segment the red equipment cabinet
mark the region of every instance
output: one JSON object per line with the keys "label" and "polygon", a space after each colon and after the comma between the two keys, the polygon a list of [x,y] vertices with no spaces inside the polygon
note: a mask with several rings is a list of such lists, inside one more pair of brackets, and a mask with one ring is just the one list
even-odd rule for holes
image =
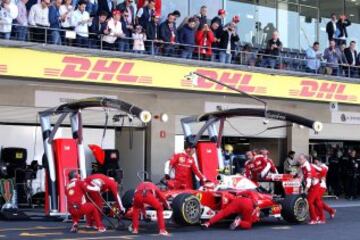
{"label": "red equipment cabinet", "polygon": [[215,183],[217,182],[218,170],[219,166],[217,150],[217,146],[216,143],[210,142],[199,142],[197,145],[197,158],[200,171],[204,174],[207,179]]}
{"label": "red equipment cabinet", "polygon": [[[76,140],[72,139],[55,139],[53,142],[55,165],[56,178],[57,180],[56,185],[58,192],[58,209],[59,213],[67,213],[66,199],[65,192],[65,188],[68,182],[68,173],[72,170],[79,170],[78,159],[78,152]],[[46,213],[49,213],[48,196],[49,196],[48,191],[48,184],[46,184],[46,196],[45,194],[46,200],[45,209]],[[48,181],[48,177],[45,179]]]}

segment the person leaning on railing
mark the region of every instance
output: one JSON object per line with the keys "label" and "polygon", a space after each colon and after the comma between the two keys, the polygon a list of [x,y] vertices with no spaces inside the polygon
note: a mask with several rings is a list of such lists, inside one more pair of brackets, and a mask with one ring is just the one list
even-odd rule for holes
{"label": "person leaning on railing", "polygon": [[333,75],[338,76],[339,74],[339,63],[342,64],[342,54],[340,50],[336,46],[335,40],[333,39],[334,40],[330,40],[330,46],[324,50],[324,58],[327,62],[327,69],[328,73]]}
{"label": "person leaning on railing", "polygon": [[176,51],[176,47],[175,45],[177,41],[177,31],[175,21],[176,21],[176,17],[173,13],[169,13],[171,14],[168,14],[167,20],[160,24],[159,29],[159,39],[164,42],[163,47],[163,52],[164,56],[175,56]]}
{"label": "person leaning on railing", "polygon": [[158,41],[159,35],[159,26],[160,16],[158,15],[153,15],[152,18],[151,22],[148,24],[146,29],[145,30],[148,41],[145,44],[146,49],[148,53],[154,55],[158,55],[159,53],[159,39]]}
{"label": "person leaning on railing", "polygon": [[71,23],[75,26],[76,38],[76,42],[78,47],[88,47],[89,45],[89,36],[88,27],[92,25],[92,20],[90,17],[89,13],[85,10],[86,6],[86,2],[82,0],[78,1],[78,7],[77,9],[72,15]]}
{"label": "person leaning on railing", "polygon": [[112,18],[107,22],[107,26],[104,31],[105,36],[104,34],[103,40],[104,48],[108,50],[117,50],[124,51],[124,42],[120,41],[122,40],[120,39],[125,37],[125,35],[122,30],[122,25],[120,21],[121,14],[119,10],[113,10],[112,14]]}
{"label": "person leaning on railing", "polygon": [[49,8],[49,19],[51,31],[50,29],[51,42],[49,43],[53,44],[60,45],[62,44],[60,32],[61,24],[63,17],[61,17],[60,12],[60,8],[62,1],[63,0],[55,0],[51,6]]}
{"label": "person leaning on railing", "polygon": [[90,35],[89,36],[90,44],[89,42],[90,48],[100,48],[101,37],[105,30],[107,25],[106,20],[108,16],[106,11],[103,11],[99,13],[99,16],[97,16],[94,18],[93,18],[91,26],[89,27],[89,31]]}
{"label": "person leaning on railing", "polygon": [[178,32],[178,39],[177,39],[179,43],[183,44],[181,47],[181,57],[187,59],[192,59],[193,54],[194,50],[195,40],[195,32],[196,22],[195,18],[189,18],[187,24],[184,25]]}
{"label": "person leaning on railing", "polygon": [[72,39],[70,39],[66,38],[66,32],[68,31],[72,31],[74,30],[74,26],[71,23],[72,13],[73,15],[74,10],[72,4],[72,0],[64,0],[63,4],[61,5],[59,10],[61,18],[61,27],[62,31],[61,32],[62,42],[66,44],[67,45],[72,45]]}
{"label": "person leaning on railing", "polygon": [[313,46],[308,49],[305,54],[306,54],[307,63],[306,64],[306,72],[311,73],[318,73],[319,71],[320,65],[321,67],[322,54],[319,49],[320,49],[319,42],[314,42]]}
{"label": "person leaning on railing", "polygon": [[16,5],[10,2],[10,0],[2,0],[1,4],[0,5],[0,38],[9,39],[11,38],[12,24],[13,20],[17,17],[18,13],[18,10]]}
{"label": "person leaning on railing", "polygon": [[203,60],[210,60],[212,55],[212,45],[215,40],[214,34],[209,27],[208,24],[204,24],[201,29],[199,29],[196,33],[196,43],[197,47],[195,48],[195,52],[201,56],[199,57]]}
{"label": "person leaning on railing", "polygon": [[21,41],[25,41],[27,40],[28,30],[28,12],[26,6],[28,0],[19,0],[17,4],[18,11],[18,15],[16,19],[15,34],[17,40]]}
{"label": "person leaning on railing", "polygon": [[41,2],[34,5],[30,9],[28,21],[32,28],[30,28],[31,38],[31,40],[37,42],[41,42],[43,43],[47,41],[47,29],[50,25],[49,20],[49,10],[50,0],[41,0]]}

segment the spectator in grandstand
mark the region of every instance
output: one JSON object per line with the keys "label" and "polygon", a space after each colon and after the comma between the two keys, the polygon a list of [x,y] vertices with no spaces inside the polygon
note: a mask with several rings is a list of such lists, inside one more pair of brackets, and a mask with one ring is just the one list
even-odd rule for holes
{"label": "spectator in grandstand", "polygon": [[142,8],[139,9],[137,15],[137,23],[141,25],[144,28],[142,29],[146,29],[148,24],[150,24],[151,20],[151,15],[152,17],[155,13],[155,0],[149,0],[148,4]]}
{"label": "spectator in grandstand", "polygon": [[193,54],[194,50],[195,40],[195,32],[196,22],[195,18],[189,18],[189,19],[186,25],[182,28],[180,30],[178,34],[178,38],[177,38],[179,43],[183,44],[181,53],[181,57],[187,59],[192,59]]}
{"label": "spectator in grandstand", "polygon": [[136,25],[134,33],[132,34],[133,42],[133,51],[136,53],[143,54],[145,51],[145,46],[146,34],[145,34],[141,25]]}
{"label": "spectator in grandstand", "polygon": [[160,24],[159,29],[159,39],[164,42],[163,45],[163,52],[164,56],[174,56],[176,48],[175,49],[175,44],[177,40],[177,34],[175,22],[176,18],[171,12],[170,14],[168,14],[167,20]]}
{"label": "spectator in grandstand", "polygon": [[321,67],[322,54],[320,50],[319,42],[314,42],[312,47],[311,47],[307,50],[306,51],[306,60],[307,58],[306,71],[309,73],[318,73],[319,71],[320,65]]}
{"label": "spectator in grandstand", "polygon": [[345,43],[341,43],[339,46],[339,47],[341,54],[341,65],[339,71],[340,71],[339,75],[341,76],[345,76],[345,75],[349,68],[349,65],[347,61],[345,53],[346,45]]}
{"label": "spectator in grandstand", "polygon": [[219,26],[215,33],[215,36],[220,36],[223,30],[224,24],[224,20],[226,16],[226,11],[224,9],[220,9],[219,11],[218,9],[218,15],[211,20],[211,25],[215,22],[216,22],[220,25]]}
{"label": "spectator in grandstand", "polygon": [[0,4],[0,38],[9,39],[10,39],[11,35],[12,27],[13,20],[18,16],[18,9],[16,5],[10,2],[10,0],[3,0]]}
{"label": "spectator in grandstand", "polygon": [[98,14],[99,16],[100,12],[104,12],[103,11],[107,12],[108,16],[111,16],[112,11],[116,6],[116,1],[114,0],[98,0],[98,7],[97,12],[98,10]]}
{"label": "spectator in grandstand", "polygon": [[50,0],[41,0],[41,2],[36,4],[31,7],[29,14],[28,22],[31,26],[32,28],[30,29],[31,33],[31,37],[32,41],[39,42],[45,42],[45,38],[47,35],[47,29],[50,25],[49,20],[49,10]]}
{"label": "spectator in grandstand", "polygon": [[348,36],[347,29],[347,27],[351,25],[351,23],[349,19],[344,15],[340,16],[338,21],[337,24],[338,33],[336,37],[337,37],[336,40],[338,46],[342,44],[345,44],[346,46],[346,41]]}
{"label": "spectator in grandstand", "polygon": [[219,59],[221,63],[231,63],[232,57],[234,53],[236,46],[237,42],[240,40],[238,35],[235,31],[235,24],[230,22],[229,26],[225,27],[223,32],[221,35],[219,45],[220,50],[221,48],[219,55]]}
{"label": "spectator in grandstand", "polygon": [[257,53],[253,52],[250,44],[246,44],[243,48],[240,54],[240,64],[246,65],[249,66],[255,66],[256,64],[257,59],[256,54]]}
{"label": "spectator in grandstand", "polygon": [[229,26],[232,22],[234,24],[235,28],[235,32],[238,33],[238,25],[240,21],[240,16],[236,15],[232,17],[231,22],[227,23],[225,26],[225,27]]}
{"label": "spectator in grandstand", "polygon": [[19,0],[17,4],[18,11],[18,15],[16,19],[16,22],[17,26],[15,26],[15,33],[16,39],[21,41],[25,41],[27,40],[28,32],[28,12],[26,8],[26,3],[27,5],[28,0]]}
{"label": "spectator in grandstand", "polygon": [[86,2],[82,0],[79,0],[77,9],[72,15],[71,23],[75,26],[76,38],[76,42],[78,47],[89,47],[89,33],[88,29],[90,25],[91,27],[92,21],[89,14],[85,9],[86,7]]}
{"label": "spectator in grandstand", "polygon": [[90,35],[89,36],[90,44],[89,42],[90,48],[99,48],[100,46],[101,36],[104,32],[105,29],[107,25],[106,20],[108,16],[106,11],[103,11],[98,14],[100,15],[93,18],[91,26],[89,28]]}
{"label": "spectator in grandstand", "polygon": [[332,75],[338,76],[339,74],[339,64],[342,64],[342,54],[340,50],[336,47],[336,43],[334,39],[332,39],[331,41],[330,39],[329,47],[325,49],[324,54],[324,58],[327,62],[327,67],[331,72]]}
{"label": "spectator in grandstand", "polygon": [[196,43],[197,47],[195,50],[196,53],[199,54],[200,58],[203,60],[210,60],[212,55],[212,45],[215,39],[214,34],[211,30],[208,24],[204,24],[201,29],[199,29],[196,33]]}
{"label": "spectator in grandstand", "polygon": [[270,40],[268,40],[265,53],[268,55],[266,56],[264,56],[263,59],[263,64],[262,62],[263,67],[269,67],[273,69],[277,66],[276,65],[280,64],[279,58],[281,50],[282,50],[282,43],[279,38],[279,33],[278,31],[274,31]]}
{"label": "spectator in grandstand", "polygon": [[358,72],[356,66],[360,65],[359,64],[358,59],[357,55],[358,56],[356,49],[356,43],[355,41],[351,41],[349,47],[344,50],[344,53],[348,64],[350,69],[350,72],[348,69],[346,72],[346,76],[356,77],[358,74]]}
{"label": "spectator in grandstand", "polygon": [[202,27],[206,24],[208,24],[207,13],[208,15],[208,10],[207,6],[203,5],[200,9],[200,13],[197,15],[194,16],[196,17],[198,24],[197,29],[200,30],[204,28]]}
{"label": "spectator in grandstand", "polygon": [[122,12],[121,10],[121,16],[120,21],[122,25],[122,29],[125,36],[125,37],[120,40],[121,41],[123,42],[123,51],[129,51],[130,49],[130,39],[132,38],[132,34],[134,29],[134,27],[132,23],[128,21],[129,12],[127,10],[123,10]]}
{"label": "spectator in grandstand", "polygon": [[[125,20],[129,25],[133,25],[135,22],[135,10],[133,4],[134,0],[126,0],[116,6],[116,9],[120,10],[122,12],[127,11],[127,16]],[[122,14],[122,17],[124,17],[124,14]]]}
{"label": "spectator in grandstand", "polygon": [[74,29],[73,25],[71,24],[71,20],[73,12],[74,12],[72,4],[72,0],[64,0],[63,4],[61,5],[59,10],[61,18],[61,26],[62,32],[61,30],[62,42],[65,43],[67,45],[71,45],[72,43],[72,39],[70,39],[66,38],[66,32],[69,31],[73,31]]}
{"label": "spectator in grandstand", "polygon": [[50,32],[51,44],[61,45],[62,41],[61,40],[60,30],[61,26],[61,21],[63,20],[61,17],[60,12],[60,8],[62,1],[63,0],[55,0],[51,6],[49,8],[49,14]]}
{"label": "spectator in grandstand", "polygon": [[212,45],[212,52],[211,61],[215,61],[214,62],[219,60],[219,46],[221,34],[223,32],[219,32],[218,30],[220,26],[219,22],[215,21],[211,24],[210,29],[214,35],[214,41]]}
{"label": "spectator in grandstand", "polygon": [[327,23],[326,27],[326,31],[328,35],[328,40],[330,41],[338,37],[339,31],[337,27],[337,17],[335,13],[332,13],[331,16],[331,20]]}
{"label": "spectator in grandstand", "polygon": [[145,43],[146,49],[150,54],[157,55],[159,52],[159,48],[158,43],[157,43],[153,41],[157,41],[159,37],[159,26],[160,16],[156,15],[153,15],[150,24],[148,24],[147,28],[145,32],[146,32],[147,39],[152,41],[148,41]]}
{"label": "spectator in grandstand", "polygon": [[125,49],[125,45],[123,41],[121,41],[125,36],[122,29],[122,25],[120,21],[121,15],[120,11],[118,10],[113,10],[112,17],[108,22],[105,31],[104,30],[105,35],[103,38],[104,44],[104,48],[110,50],[117,50],[124,51]]}

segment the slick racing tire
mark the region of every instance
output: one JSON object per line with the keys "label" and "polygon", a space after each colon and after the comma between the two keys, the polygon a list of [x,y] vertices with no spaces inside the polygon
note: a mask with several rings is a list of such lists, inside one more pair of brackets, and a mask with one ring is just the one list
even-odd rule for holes
{"label": "slick racing tire", "polygon": [[309,206],[307,200],[300,195],[292,195],[290,196],[286,196],[284,200],[282,202],[282,210],[281,214],[282,216],[287,222],[292,223],[303,223],[308,219],[309,211]]}
{"label": "slick racing tire", "polygon": [[200,202],[198,198],[196,196],[189,194],[183,193],[185,194],[180,194],[176,196],[172,203],[174,222],[180,225],[192,225],[197,224],[200,222],[201,212]]}
{"label": "slick racing tire", "polygon": [[135,190],[133,189],[129,189],[131,190],[126,191],[122,198],[122,202],[125,209],[127,210],[132,207],[133,203],[134,196]]}

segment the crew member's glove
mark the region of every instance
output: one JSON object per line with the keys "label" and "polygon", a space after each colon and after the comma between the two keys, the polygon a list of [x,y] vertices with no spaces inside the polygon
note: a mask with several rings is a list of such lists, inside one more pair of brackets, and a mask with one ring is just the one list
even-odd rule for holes
{"label": "crew member's glove", "polygon": [[169,175],[170,174],[165,174],[165,178],[166,180],[170,180],[171,179]]}
{"label": "crew member's glove", "polygon": [[123,207],[121,207],[120,210],[120,214],[124,215],[126,211],[127,210]]}
{"label": "crew member's glove", "polygon": [[77,233],[79,228],[77,223],[74,223],[71,228],[70,231],[72,233]]}

